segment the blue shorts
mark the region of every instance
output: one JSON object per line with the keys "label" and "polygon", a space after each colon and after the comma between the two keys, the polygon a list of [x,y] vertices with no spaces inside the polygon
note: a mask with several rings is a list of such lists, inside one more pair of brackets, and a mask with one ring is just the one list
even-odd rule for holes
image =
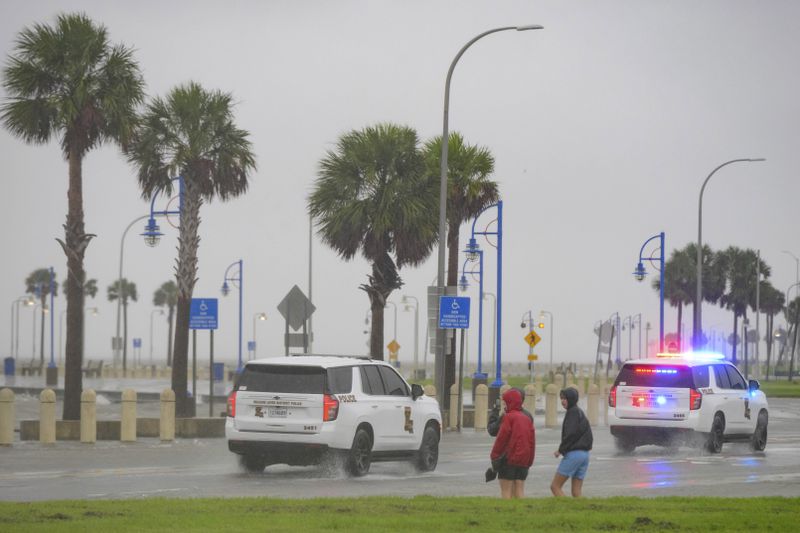
{"label": "blue shorts", "polygon": [[583,480],[587,471],[589,463],[589,452],[584,450],[573,450],[565,454],[557,469],[557,473],[565,477],[570,478],[570,477]]}

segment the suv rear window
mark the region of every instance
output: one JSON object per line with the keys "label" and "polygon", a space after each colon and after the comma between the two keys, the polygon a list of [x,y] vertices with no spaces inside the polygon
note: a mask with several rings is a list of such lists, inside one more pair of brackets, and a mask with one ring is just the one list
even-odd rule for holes
{"label": "suv rear window", "polygon": [[[686,366],[650,365],[624,365],[616,379],[614,385],[647,387],[695,388],[703,385],[695,385],[692,370]],[[708,378],[708,372],[706,367],[705,378],[707,384]]]}
{"label": "suv rear window", "polygon": [[302,393],[323,394],[325,382],[325,369],[317,367],[274,365],[246,365],[239,379],[237,390],[260,392],[291,393]]}

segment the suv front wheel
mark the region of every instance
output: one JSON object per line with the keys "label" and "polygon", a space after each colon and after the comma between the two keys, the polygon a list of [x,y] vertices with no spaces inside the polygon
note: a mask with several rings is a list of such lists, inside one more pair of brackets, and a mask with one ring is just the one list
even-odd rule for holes
{"label": "suv front wheel", "polygon": [[349,474],[356,477],[364,476],[368,473],[371,462],[371,456],[372,440],[368,432],[364,429],[358,429],[355,435],[348,459],[347,468]]}
{"label": "suv front wheel", "polygon": [[758,416],[756,429],[751,439],[751,448],[755,451],[762,451],[765,449],[767,442],[767,437],[768,415],[766,411],[761,411]]}

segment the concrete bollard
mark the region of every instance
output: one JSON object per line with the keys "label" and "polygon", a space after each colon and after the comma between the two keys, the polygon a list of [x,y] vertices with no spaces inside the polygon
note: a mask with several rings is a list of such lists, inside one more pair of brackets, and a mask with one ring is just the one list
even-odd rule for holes
{"label": "concrete bollard", "polygon": [[160,417],[159,432],[161,441],[173,441],[175,437],[175,393],[170,389],[164,389],[160,396]]}
{"label": "concrete bollard", "polygon": [[599,404],[601,407],[603,415],[603,422],[605,426],[608,426],[608,412],[609,408],[608,403],[608,398],[610,391],[610,386],[604,384],[603,391],[603,395],[601,399],[602,400]]}
{"label": "concrete bollard", "polygon": [[589,390],[587,398],[587,417],[591,426],[597,426],[598,420],[599,396],[599,387],[595,384],[589,385]]}
{"label": "concrete bollard", "polygon": [[436,389],[434,385],[425,385],[424,388],[424,394],[429,397],[436,398]]}
{"label": "concrete bollard", "polygon": [[450,388],[449,403],[449,428],[457,428],[458,402],[458,384],[454,383]]}
{"label": "concrete bollard", "polygon": [[545,427],[550,428],[558,427],[557,416],[558,397],[559,389],[557,385],[553,383],[547,385],[545,392]]}
{"label": "concrete bollard", "polygon": [[556,373],[553,378],[553,382],[552,383],[556,385],[558,387],[558,391],[564,388],[564,375],[560,374],[561,373]]}
{"label": "concrete bollard", "polygon": [[536,388],[534,384],[528,384],[524,386],[525,399],[523,403],[523,407],[533,416],[535,416],[536,398]]}
{"label": "concrete bollard", "polygon": [[40,395],[40,412],[39,435],[40,444],[51,444],[56,442],[56,416],[55,412],[56,404],[56,397],[55,392],[51,389],[44,389]]}
{"label": "concrete bollard", "polygon": [[92,389],[84,389],[81,394],[80,440],[81,443],[95,443],[97,431],[96,416],[96,392]]}
{"label": "concrete bollard", "polygon": [[15,396],[13,391],[7,387],[0,390],[0,446],[11,446],[14,438],[15,410]]}
{"label": "concrete bollard", "polygon": [[137,393],[132,389],[125,389],[122,393],[122,408],[121,423],[120,440],[124,442],[132,442],[136,441],[137,407]]}
{"label": "concrete bollard", "polygon": [[488,423],[488,386],[484,384],[478,384],[475,390],[474,407],[475,405],[474,426],[474,430],[485,430]]}

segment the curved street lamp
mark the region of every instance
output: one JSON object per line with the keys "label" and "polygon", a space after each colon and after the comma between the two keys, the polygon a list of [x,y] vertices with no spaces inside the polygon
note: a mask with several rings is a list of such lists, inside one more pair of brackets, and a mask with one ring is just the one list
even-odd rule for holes
{"label": "curved street lamp", "polygon": [[[487,378],[487,374],[482,371],[482,355],[483,305],[484,288],[483,281],[483,250],[479,249],[473,237],[465,251],[467,256],[462,266],[462,274],[460,278],[459,285],[460,290],[464,292],[468,289],[469,283],[466,274],[474,275],[478,274],[479,288],[478,346],[477,363],[476,372],[472,375],[473,379],[477,379],[482,380]],[[478,269],[466,270],[467,262],[478,262]]]}
{"label": "curved street lamp", "polygon": [[[228,284],[229,280],[234,286],[238,288],[239,304],[239,317],[238,340],[238,359],[237,374],[241,372],[242,368],[242,311],[243,299],[242,295],[243,287],[243,262],[241,259],[232,263],[225,269],[224,280],[221,290],[223,296],[227,296],[231,292]],[[230,273],[231,267],[239,267],[232,275]]]}
{"label": "curved street lamp", "polygon": [[692,345],[695,350],[699,349],[702,337],[702,242],[702,204],[704,191],[707,184],[711,177],[719,170],[727,165],[739,162],[764,162],[765,158],[749,158],[745,159],[736,159],[730,160],[716,167],[707,177],[704,181],[700,190],[699,198],[698,217],[698,235],[697,246],[696,267],[697,271],[696,278],[696,298],[694,308],[694,322],[693,341]]}
{"label": "curved street lamp", "polygon": [[[447,74],[445,87],[443,119],[443,131],[441,145],[439,208],[439,237],[437,275],[437,282],[438,296],[443,296],[445,283],[444,279],[446,247],[446,214],[448,154],[449,136],[449,97],[452,74],[458,61],[467,49],[477,41],[486,36],[498,32],[511,30],[522,31],[544,29],[539,25],[526,25],[495,28],[484,32],[473,38],[462,47],[452,61]],[[447,393],[444,386],[444,331],[437,327],[436,334],[435,382],[438,398],[440,405],[446,405]]]}
{"label": "curved street lamp", "polygon": [[[659,353],[664,353],[664,280],[665,258],[665,234],[662,232],[651,237],[645,241],[640,250],[638,263],[634,273],[636,281],[643,281],[647,274],[644,266],[643,261],[648,261],[652,265],[658,265],[660,279],[659,284],[660,288],[659,295],[660,300],[659,315],[660,319],[659,326]],[[648,243],[658,237],[659,241],[658,257],[655,255],[655,251],[647,257],[643,257],[644,250]]]}

